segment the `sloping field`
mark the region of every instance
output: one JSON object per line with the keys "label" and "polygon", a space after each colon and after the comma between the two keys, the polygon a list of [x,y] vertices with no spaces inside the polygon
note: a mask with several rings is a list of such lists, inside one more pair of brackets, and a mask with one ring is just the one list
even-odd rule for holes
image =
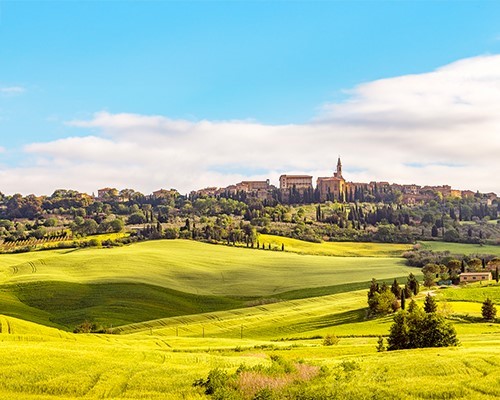
{"label": "sloping field", "polygon": [[383,280],[417,271],[404,265],[403,259],[378,257],[327,257],[221,246],[181,240],[171,241],[166,240],[146,242],[117,248],[103,249],[85,249],[69,252],[53,251],[16,255],[0,256],[0,276],[2,285],[44,281],[52,281],[78,283],[132,282],[160,286],[184,292],[204,295],[265,296],[298,289],[335,285],[369,280],[373,277]]}
{"label": "sloping field", "polygon": [[284,237],[272,235],[260,234],[259,239],[261,245],[263,244],[267,247],[270,243],[272,248],[276,248],[281,250],[283,244],[286,251],[300,254],[319,255],[341,257],[401,257],[404,252],[411,249],[413,245],[405,244],[375,243],[361,242],[331,242],[315,243]]}
{"label": "sloping field", "polygon": [[327,347],[321,346],[321,339],[286,342],[271,342],[243,339],[186,338],[156,335],[75,335],[1,316],[3,325],[9,324],[11,332],[0,333],[0,398],[25,400],[48,399],[52,400],[85,398],[94,399],[209,399],[201,389],[192,385],[195,380],[206,377],[210,369],[219,368],[233,375],[239,366],[271,365],[271,356],[309,365],[324,366],[320,377],[295,387],[297,398],[358,400],[363,399],[460,399],[483,400],[499,397],[500,351],[500,335],[490,335],[486,338],[461,338],[463,345],[457,348],[425,349],[379,353],[375,351],[376,338],[341,338],[338,345]]}
{"label": "sloping field", "polygon": [[462,254],[466,255],[473,254],[490,254],[500,256],[500,246],[472,244],[452,243],[440,242],[424,241],[420,243],[423,249],[437,251],[449,251],[453,254]]}

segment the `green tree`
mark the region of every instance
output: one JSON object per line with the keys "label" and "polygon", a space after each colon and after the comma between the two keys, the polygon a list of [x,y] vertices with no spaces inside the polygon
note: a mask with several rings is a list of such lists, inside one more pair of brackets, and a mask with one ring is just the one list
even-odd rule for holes
{"label": "green tree", "polygon": [[[415,348],[456,346],[458,343],[455,330],[451,324],[442,316],[435,313],[423,313],[421,309],[416,304],[412,307],[408,307],[412,310],[407,311],[401,310],[394,317],[394,322],[390,329],[388,341],[388,350],[395,350]],[[410,304],[415,302],[413,300]]]}
{"label": "green tree", "polygon": [[137,211],[129,216],[128,220],[128,224],[135,225],[142,224],[146,223],[146,218],[145,214],[141,211]]}
{"label": "green tree", "polygon": [[395,278],[391,286],[391,292],[392,292],[398,300],[399,298],[400,300],[402,291],[399,284]]}
{"label": "green tree", "polygon": [[433,313],[437,311],[437,304],[433,296],[432,297],[430,293],[428,293],[425,299],[424,304],[424,311],[427,313]]}
{"label": "green tree", "polygon": [[435,274],[429,273],[425,273],[424,275],[424,279],[423,284],[424,286],[429,288],[435,284]]}
{"label": "green tree", "polygon": [[417,295],[419,292],[419,283],[417,279],[414,275],[413,273],[410,273],[407,279],[407,283],[408,287],[414,295]]}
{"label": "green tree", "polygon": [[399,308],[399,305],[396,298],[393,293],[389,290],[384,290],[378,297],[378,303],[376,307],[376,313],[379,315],[384,315],[389,314],[395,311]]}
{"label": "green tree", "polygon": [[438,229],[436,225],[433,225],[431,231],[431,236],[433,237],[437,237],[438,235]]}
{"label": "green tree", "polygon": [[389,338],[388,336],[387,343],[388,343],[387,350],[397,350],[410,348],[409,336],[408,315],[407,311],[402,310],[394,316],[394,322],[390,329]]}
{"label": "green tree", "polygon": [[488,298],[483,302],[482,307],[482,316],[484,320],[488,321],[492,321],[495,319],[497,310],[494,304],[491,299]]}

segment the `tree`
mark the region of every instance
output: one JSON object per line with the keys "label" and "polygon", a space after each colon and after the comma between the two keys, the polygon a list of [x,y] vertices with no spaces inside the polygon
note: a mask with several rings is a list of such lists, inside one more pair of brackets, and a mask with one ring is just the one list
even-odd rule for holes
{"label": "tree", "polygon": [[137,211],[129,216],[128,220],[128,224],[134,225],[143,224],[146,222],[146,218],[145,214],[141,211]]}
{"label": "tree", "polygon": [[395,296],[398,299],[402,298],[401,297],[401,293],[402,291],[399,285],[399,284],[395,278],[391,287],[391,291]]}
{"label": "tree", "polygon": [[437,237],[438,235],[438,229],[436,225],[433,225],[431,231],[431,236],[433,237]]}
{"label": "tree", "polygon": [[388,350],[395,350],[415,348],[456,346],[458,343],[455,330],[451,324],[442,316],[435,313],[423,313],[413,300],[411,301],[409,311],[400,310],[394,317],[394,322],[390,329],[388,341]]}
{"label": "tree", "polygon": [[384,315],[389,314],[395,311],[399,308],[399,305],[396,298],[393,293],[389,290],[384,290],[378,297],[378,303],[376,307],[376,313],[379,315]]}
{"label": "tree", "polygon": [[118,218],[116,218],[109,222],[109,230],[116,233],[121,232],[124,228],[124,224],[122,220]]}
{"label": "tree", "polygon": [[424,304],[424,311],[427,313],[433,313],[437,311],[437,304],[433,296],[432,297],[430,293],[428,293],[425,299]]}
{"label": "tree", "polygon": [[497,310],[494,304],[491,299],[488,298],[483,302],[482,307],[482,316],[484,320],[488,321],[492,321],[495,319]]}
{"label": "tree", "polygon": [[404,290],[402,290],[401,295],[401,309],[403,310],[405,309],[406,291]]}
{"label": "tree", "polygon": [[387,350],[394,350],[405,349],[410,348],[409,337],[408,312],[403,310],[394,315],[394,322],[390,329],[389,338],[388,336],[387,343],[388,343]]}
{"label": "tree", "polygon": [[417,295],[419,292],[419,285],[418,281],[414,275],[412,274],[414,273],[410,273],[407,279],[408,284],[407,282],[409,288],[414,295]]}
{"label": "tree", "polygon": [[384,338],[381,336],[379,336],[377,343],[377,348],[376,346],[377,352],[382,352],[386,350],[386,348],[384,344]]}
{"label": "tree", "polygon": [[423,281],[424,286],[429,288],[435,284],[435,274],[429,273],[425,273],[424,276],[424,283]]}

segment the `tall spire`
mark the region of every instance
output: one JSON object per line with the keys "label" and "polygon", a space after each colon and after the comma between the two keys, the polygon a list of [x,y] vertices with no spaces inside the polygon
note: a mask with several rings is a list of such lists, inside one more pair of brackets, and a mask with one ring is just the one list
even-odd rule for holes
{"label": "tall spire", "polygon": [[342,178],[342,165],[340,157],[340,155],[339,155],[337,164],[337,168],[335,176],[339,178]]}

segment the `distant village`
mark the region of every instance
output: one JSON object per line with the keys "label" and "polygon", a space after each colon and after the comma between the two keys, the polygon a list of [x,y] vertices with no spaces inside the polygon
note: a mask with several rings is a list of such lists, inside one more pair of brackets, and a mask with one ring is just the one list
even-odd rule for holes
{"label": "distant village", "polygon": [[[349,182],[344,179],[342,171],[342,163],[339,156],[337,163],[336,170],[331,177],[318,177],[316,181],[316,187],[313,186],[313,176],[307,175],[281,175],[279,179],[279,188],[271,184],[269,179],[261,181],[247,180],[223,188],[215,187],[209,187],[192,191],[188,197],[193,198],[206,197],[255,198],[265,201],[276,201],[286,203],[307,203],[331,201],[347,202],[362,201],[372,201],[370,193],[390,193],[399,197],[393,200],[408,205],[420,204],[438,198],[447,198],[470,199],[476,197],[478,193],[470,190],[457,190],[448,185],[432,186],[422,186],[414,184],[405,184],[391,183],[384,181],[372,181],[368,183]],[[96,198],[102,200],[116,197],[120,201],[127,201],[132,194],[126,189],[119,191],[116,188],[99,188]],[[151,194],[151,198],[164,198],[180,194],[174,189],[160,189]],[[485,204],[490,205],[498,199],[497,193],[490,192],[481,194],[481,199]]]}
{"label": "distant village", "polygon": [[[364,201],[365,193],[382,192],[400,193],[402,203],[412,205],[432,200],[439,196],[443,198],[473,198],[477,193],[470,190],[454,190],[449,185],[433,186],[421,186],[414,184],[391,184],[385,181],[377,182],[373,181],[368,183],[348,182],[344,179],[342,172],[342,163],[339,156],[336,169],[331,177],[318,177],[316,181],[316,188],[313,187],[313,177],[309,175],[281,175],[279,179],[279,188],[271,184],[269,180],[261,181],[245,181],[223,188],[209,187],[191,192],[191,196],[195,197],[206,196],[234,196],[241,193],[264,200],[271,200],[278,191],[282,201],[289,202],[294,197],[320,202],[331,201]],[[485,201],[489,206],[498,196],[492,192],[484,194]]]}

